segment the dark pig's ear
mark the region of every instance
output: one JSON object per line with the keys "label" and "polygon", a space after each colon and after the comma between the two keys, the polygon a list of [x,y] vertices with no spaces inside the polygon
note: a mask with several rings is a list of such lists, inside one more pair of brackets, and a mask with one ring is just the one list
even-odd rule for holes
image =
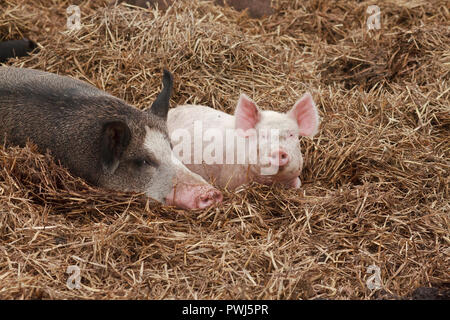
{"label": "dark pig's ear", "polygon": [[172,74],[168,71],[164,69],[162,83],[163,81],[163,87],[161,91],[152,105],[149,110],[149,112],[165,120],[167,119],[167,117],[169,106],[169,101],[172,93],[173,83],[173,78]]}
{"label": "dark pig's ear", "polygon": [[128,126],[124,122],[118,121],[113,121],[104,124],[102,133],[101,146],[101,157],[102,165],[106,173],[113,174],[119,165],[120,158],[125,150],[129,144],[131,139],[131,132]]}

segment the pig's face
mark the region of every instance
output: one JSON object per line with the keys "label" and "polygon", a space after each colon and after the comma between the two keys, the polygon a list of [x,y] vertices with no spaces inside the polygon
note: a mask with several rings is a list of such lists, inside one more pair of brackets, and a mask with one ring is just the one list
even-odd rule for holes
{"label": "pig's face", "polygon": [[261,111],[261,119],[256,126],[256,131],[258,134],[258,164],[253,166],[252,170],[256,175],[258,171],[262,181],[273,182],[287,182],[297,178],[300,174],[303,164],[303,160],[299,142],[298,126],[295,120],[285,114],[272,111]]}
{"label": "pig's face", "polygon": [[[149,122],[144,121],[124,123],[120,122],[106,124],[104,131],[103,154],[103,159],[111,158],[111,161],[104,161],[103,166],[105,174],[102,178],[101,184],[112,189],[118,190],[138,192],[144,192],[150,197],[163,203],[165,198],[171,192],[175,171],[174,166],[171,160],[171,150],[170,143],[162,121],[154,120]],[[155,125],[154,121],[161,122],[159,125]]]}
{"label": "pig's face", "polygon": [[301,172],[303,165],[303,159],[299,142],[299,137],[304,136],[313,136],[317,133],[319,119],[316,107],[310,94],[306,94],[286,113],[281,113],[273,111],[261,111],[254,102],[244,95],[241,95],[235,113],[236,129],[242,129],[244,132],[250,129],[256,129],[257,141],[258,160],[257,164],[251,165],[250,169],[259,182],[267,184],[276,183],[280,183],[289,187],[300,188],[300,181],[298,177]]}
{"label": "pig's face", "polygon": [[166,121],[173,84],[173,78],[169,71],[164,70],[163,79],[163,88],[152,105],[147,112],[130,113],[126,119],[119,121],[106,122],[103,126],[101,137],[101,157],[104,174],[100,178],[99,184],[112,189],[125,191],[144,192],[153,199],[163,202],[172,189],[175,172],[175,168],[171,158],[172,152],[168,135]]}

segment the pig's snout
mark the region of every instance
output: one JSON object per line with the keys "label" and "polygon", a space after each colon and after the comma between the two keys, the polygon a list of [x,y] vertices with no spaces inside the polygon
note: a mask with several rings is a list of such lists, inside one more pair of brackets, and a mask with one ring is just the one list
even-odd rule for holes
{"label": "pig's snout", "polygon": [[289,156],[284,150],[280,149],[280,150],[272,152],[270,156],[270,161],[273,166],[276,166],[281,167],[286,166],[289,162],[290,158]]}
{"label": "pig's snout", "polygon": [[180,208],[187,209],[202,209],[221,203],[223,199],[223,196],[221,192],[211,186],[196,186],[190,185],[178,184],[171,192],[166,199],[166,204],[175,206]]}
{"label": "pig's snout", "polygon": [[200,195],[198,199],[197,206],[198,208],[203,209],[213,205],[221,203],[223,199],[223,196],[221,192],[215,189],[211,189],[205,193]]}

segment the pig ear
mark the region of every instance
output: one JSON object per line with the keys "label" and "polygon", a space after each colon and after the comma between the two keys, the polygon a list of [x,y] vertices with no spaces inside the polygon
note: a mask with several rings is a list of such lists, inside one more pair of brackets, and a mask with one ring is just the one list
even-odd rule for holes
{"label": "pig ear", "polygon": [[255,129],[256,125],[260,119],[260,112],[258,108],[254,102],[244,94],[241,94],[235,112],[235,129],[240,129],[244,131],[244,132],[250,129]]}
{"label": "pig ear", "polygon": [[113,174],[119,165],[119,161],[123,153],[128,146],[130,142],[131,138],[131,132],[128,126],[123,122],[119,121],[107,122],[103,127],[101,146],[101,159],[104,170],[109,174]]}
{"label": "pig ear", "polygon": [[306,136],[313,137],[317,132],[319,123],[319,119],[318,112],[312,97],[310,93],[305,93],[301,99],[297,101],[292,109],[287,114],[292,117],[296,120],[299,127],[299,134],[302,136]]}
{"label": "pig ear", "polygon": [[151,113],[165,120],[167,119],[167,115],[169,107],[169,101],[172,93],[173,83],[173,78],[172,74],[168,71],[164,69],[163,74],[163,87],[161,91],[152,105],[149,110]]}

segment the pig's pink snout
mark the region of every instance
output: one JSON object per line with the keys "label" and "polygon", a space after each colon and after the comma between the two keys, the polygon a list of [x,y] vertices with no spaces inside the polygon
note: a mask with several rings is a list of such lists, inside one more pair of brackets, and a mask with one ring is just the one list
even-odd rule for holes
{"label": "pig's pink snout", "polygon": [[222,202],[223,198],[223,196],[221,192],[215,189],[211,189],[202,194],[199,196],[197,204],[198,208],[203,209],[208,207]]}
{"label": "pig's pink snout", "polygon": [[180,208],[187,209],[203,209],[213,205],[221,203],[223,199],[223,196],[221,192],[211,186],[196,186],[184,184],[178,184],[171,192],[166,199],[166,204],[170,205],[174,205]]}
{"label": "pig's pink snout", "polygon": [[280,149],[280,150],[272,152],[270,156],[271,164],[275,166],[280,166],[278,167],[286,166],[289,162],[290,158],[288,154],[283,150]]}

